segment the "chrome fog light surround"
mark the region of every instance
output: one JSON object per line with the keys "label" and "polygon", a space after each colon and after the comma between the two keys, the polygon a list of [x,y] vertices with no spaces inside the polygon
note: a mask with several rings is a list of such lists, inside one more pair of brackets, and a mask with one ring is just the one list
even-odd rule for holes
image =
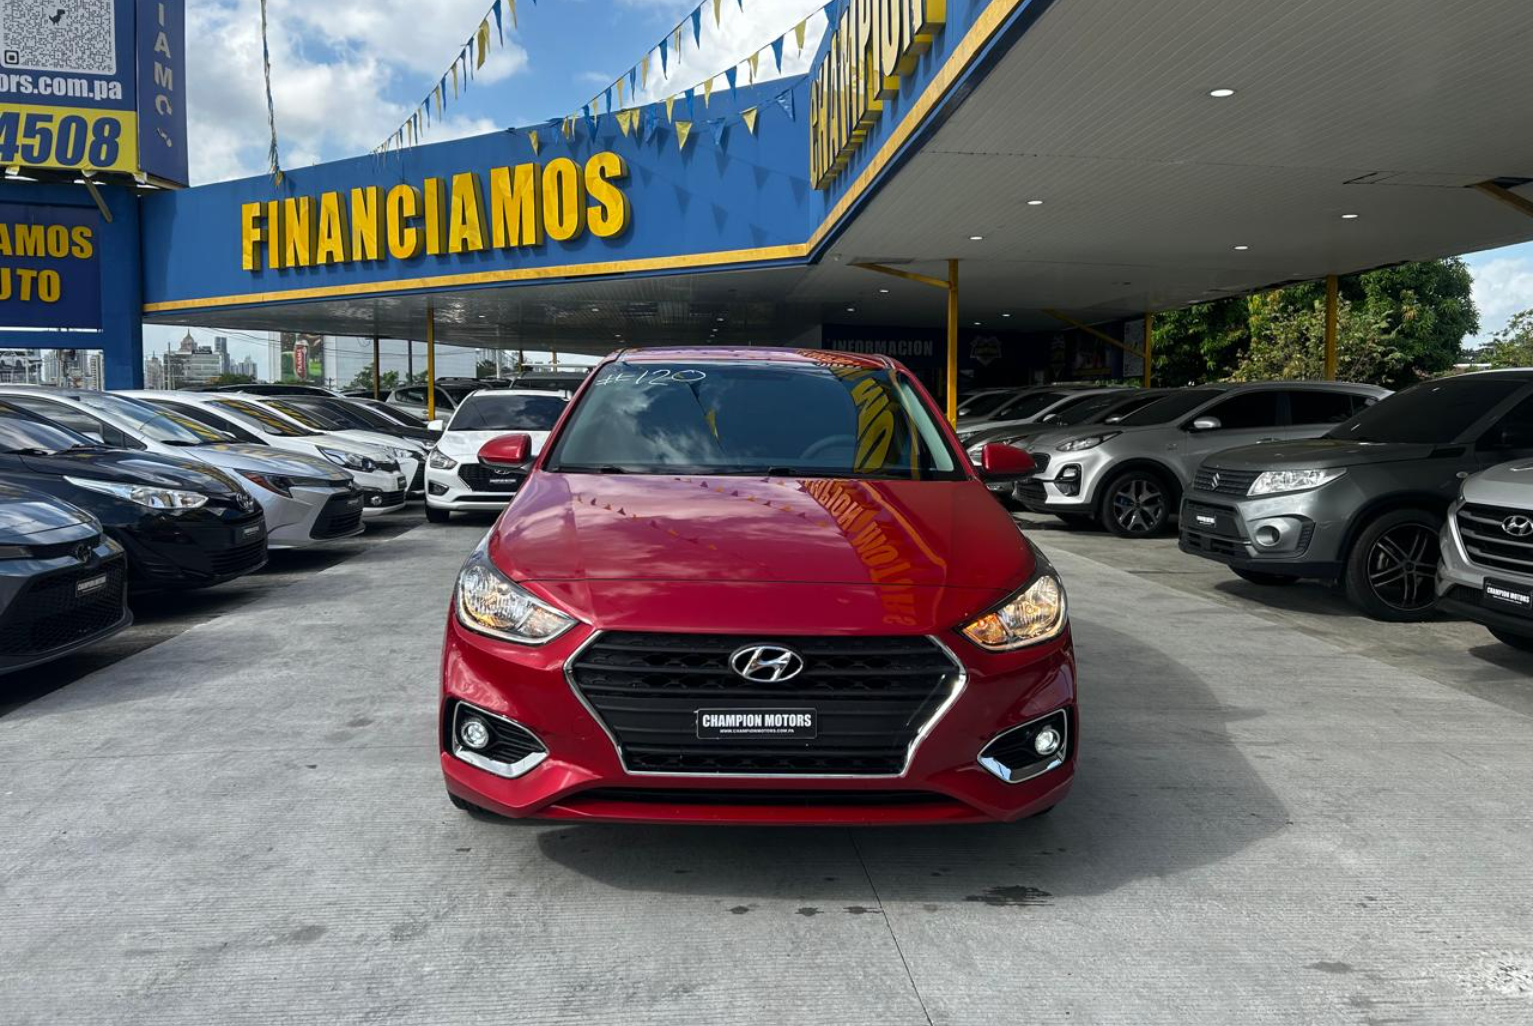
{"label": "chrome fog light surround", "polygon": [[[534,732],[516,721],[459,701],[454,706],[449,742],[452,754],[463,762],[502,778],[515,779],[528,773],[548,758],[547,747]],[[485,729],[484,743],[477,751],[471,745],[477,734],[471,726],[476,722]]]}
{"label": "chrome fog light surround", "polygon": [[[980,766],[1005,783],[1014,784],[1025,782],[1062,766],[1070,754],[1069,741],[1069,715],[1068,710],[1060,709],[1005,730],[990,740],[981,751],[977,761]],[[1007,763],[1019,761],[1021,765],[1014,767]],[[1019,760],[1018,755],[1032,757]],[[1008,746],[1008,739],[1017,743]]]}

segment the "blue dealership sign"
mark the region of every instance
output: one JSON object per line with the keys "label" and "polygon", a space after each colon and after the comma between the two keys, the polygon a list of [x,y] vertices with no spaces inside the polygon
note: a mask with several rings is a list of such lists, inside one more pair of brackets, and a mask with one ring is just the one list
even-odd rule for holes
{"label": "blue dealership sign", "polygon": [[93,207],[0,203],[0,324],[6,327],[101,328],[102,322],[100,240],[103,220]]}

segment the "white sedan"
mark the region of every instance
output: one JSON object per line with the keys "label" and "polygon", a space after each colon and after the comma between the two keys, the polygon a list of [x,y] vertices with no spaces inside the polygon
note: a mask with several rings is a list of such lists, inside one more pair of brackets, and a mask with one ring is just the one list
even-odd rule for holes
{"label": "white sedan", "polygon": [[478,391],[462,400],[448,422],[434,421],[431,426],[443,432],[428,460],[426,474],[426,515],[433,524],[447,522],[452,511],[478,510],[499,511],[515,496],[526,472],[481,464],[478,455],[481,445],[493,438],[508,434],[528,434],[532,441],[532,454],[536,456],[570,399],[564,392],[495,389]]}

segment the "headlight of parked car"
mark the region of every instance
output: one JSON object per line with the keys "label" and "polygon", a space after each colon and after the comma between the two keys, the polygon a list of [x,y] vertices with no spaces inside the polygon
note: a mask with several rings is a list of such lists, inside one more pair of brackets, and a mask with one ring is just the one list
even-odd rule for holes
{"label": "headlight of parked car", "polygon": [[1340,469],[1303,469],[1263,472],[1252,482],[1247,494],[1253,496],[1305,491],[1317,488],[1343,475],[1344,471]]}
{"label": "headlight of parked car", "polygon": [[430,454],[428,462],[431,468],[441,470],[452,470],[458,465],[457,461],[437,450],[433,450]]}
{"label": "headlight of parked car", "polygon": [[509,579],[494,566],[482,545],[467,560],[458,578],[455,604],[459,622],[469,629],[498,639],[531,645],[541,645],[559,636],[576,623],[575,619],[536,597]]}
{"label": "headlight of parked car", "polygon": [[145,485],[66,476],[65,480],[78,487],[123,499],[150,508],[179,510],[200,508],[208,502],[208,496],[198,492],[161,488]]}
{"label": "headlight of parked car", "polygon": [[963,633],[981,647],[994,651],[1008,651],[1045,641],[1060,635],[1067,622],[1067,601],[1062,583],[1051,573],[1044,573],[998,608],[977,619],[963,628]]}
{"label": "headlight of parked car", "polygon": [[320,453],[327,459],[336,464],[351,470],[370,472],[377,470],[378,465],[372,458],[352,452],[325,448],[320,448]]}
{"label": "headlight of parked car", "polygon": [[395,461],[402,461],[416,458],[416,454],[412,451],[407,449],[390,447],[388,451]]}
{"label": "headlight of parked car", "polygon": [[1058,446],[1059,451],[1070,452],[1082,451],[1097,447],[1122,433],[1114,431],[1074,439]]}

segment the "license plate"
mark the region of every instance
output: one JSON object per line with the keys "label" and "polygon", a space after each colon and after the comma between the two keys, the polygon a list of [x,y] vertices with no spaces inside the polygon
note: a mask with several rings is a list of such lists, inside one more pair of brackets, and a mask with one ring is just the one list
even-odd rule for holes
{"label": "license plate", "polygon": [[487,480],[487,487],[496,489],[513,490],[518,486],[519,479],[515,477],[492,477]]}
{"label": "license plate", "polygon": [[105,574],[77,582],[75,592],[77,597],[87,596],[107,586],[108,578]]}
{"label": "license plate", "polygon": [[406,485],[406,479],[402,476],[396,476],[396,485],[398,489],[404,489]]}
{"label": "license plate", "polygon": [[1197,531],[1232,538],[1239,537],[1233,517],[1207,508],[1192,507],[1187,513],[1187,517],[1191,522],[1190,526]]}
{"label": "license plate", "polygon": [[247,539],[259,536],[263,531],[263,525],[259,524],[245,526],[241,531],[241,538]]}
{"label": "license plate", "polygon": [[1533,616],[1533,588],[1527,585],[1491,579],[1487,579],[1484,583],[1482,592],[1484,603],[1488,606],[1522,614],[1526,616]]}
{"label": "license plate", "polygon": [[776,708],[772,709],[701,709],[697,711],[696,732],[699,739],[767,738],[807,740],[817,738],[817,717],[814,709],[802,708]]}

